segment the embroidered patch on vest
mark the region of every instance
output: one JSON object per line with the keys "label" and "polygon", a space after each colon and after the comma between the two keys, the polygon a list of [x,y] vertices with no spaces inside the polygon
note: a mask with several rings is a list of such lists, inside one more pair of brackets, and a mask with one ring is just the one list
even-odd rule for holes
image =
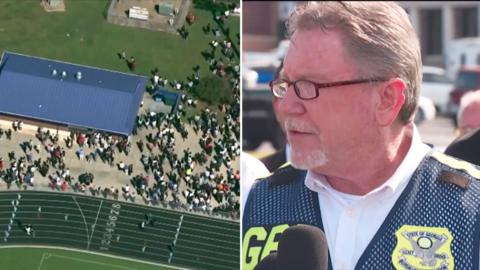
{"label": "embroidered patch on vest", "polygon": [[414,269],[433,270],[447,270],[454,269],[454,259],[452,255],[451,246],[453,238],[451,234],[447,228],[435,227],[428,227],[407,225],[403,225],[395,234],[397,239],[397,244],[392,254],[392,263],[397,270],[401,269],[416,270]]}
{"label": "embroidered patch on vest", "polygon": [[454,173],[453,173],[449,171],[446,170],[442,171],[439,179],[442,181],[453,184],[457,186],[461,187],[464,189],[468,188],[470,186],[471,182],[469,179],[461,175]]}

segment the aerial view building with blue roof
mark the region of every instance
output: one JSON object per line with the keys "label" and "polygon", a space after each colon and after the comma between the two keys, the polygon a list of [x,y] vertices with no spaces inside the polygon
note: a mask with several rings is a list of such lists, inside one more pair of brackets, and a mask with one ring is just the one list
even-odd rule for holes
{"label": "aerial view building with blue roof", "polygon": [[95,130],[117,135],[129,136],[132,132],[144,93],[147,81],[146,77],[47,59],[8,52],[4,52],[0,64],[0,117],[17,118],[22,120],[31,121],[53,125],[58,128],[82,130]]}

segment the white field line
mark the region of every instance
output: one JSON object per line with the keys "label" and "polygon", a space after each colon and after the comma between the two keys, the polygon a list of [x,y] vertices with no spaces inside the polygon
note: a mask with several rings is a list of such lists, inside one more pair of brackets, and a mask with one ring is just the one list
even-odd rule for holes
{"label": "white field line", "polygon": [[6,246],[0,245],[0,249],[19,248],[34,248],[47,249],[64,250],[77,252],[113,258],[121,260],[132,261],[140,263],[172,268],[172,269],[183,270],[193,270],[192,268],[180,267],[178,266],[159,263],[143,259],[137,259],[128,257],[102,253],[96,252],[89,250],[84,250],[64,247],[54,246],[29,245],[8,245]]}
{"label": "white field line", "polygon": [[120,269],[129,270],[137,270],[137,268],[134,268],[116,265],[93,261],[77,258],[72,257],[68,256],[59,255],[47,253],[49,256],[50,257],[56,257],[70,260],[82,262],[87,263],[95,264],[112,267]]}
{"label": "white field line", "polygon": [[80,206],[76,200],[74,196],[72,196],[72,198],[75,202],[76,203],[79,210],[81,214],[84,221],[85,226],[86,228],[87,244],[87,250],[90,244],[89,234],[88,227],[86,220],[86,219]]}
{"label": "white field line", "polygon": [[87,248],[88,250],[92,239],[95,228],[98,218],[100,211],[102,206],[103,200],[101,200],[100,203],[96,218],[94,224],[92,225],[92,229],[89,240],[88,239]]}
{"label": "white field line", "polygon": [[39,270],[41,270],[41,268],[43,264],[45,257],[45,255],[49,254],[47,253],[42,253],[42,255],[38,269]]}

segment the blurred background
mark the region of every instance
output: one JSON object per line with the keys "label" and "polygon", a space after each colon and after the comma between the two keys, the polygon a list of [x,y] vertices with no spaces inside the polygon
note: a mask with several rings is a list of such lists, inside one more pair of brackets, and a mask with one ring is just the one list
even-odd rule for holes
{"label": "blurred background", "polygon": [[[408,13],[420,39],[422,52],[423,68],[423,79],[419,106],[415,116],[415,121],[424,142],[432,144],[441,151],[455,139],[456,115],[460,98],[464,93],[480,88],[480,2],[456,1],[437,2],[417,1],[415,2],[398,2]],[[289,42],[286,35],[285,22],[294,6],[300,2],[287,1],[283,2],[266,1],[258,2],[242,2],[243,30],[242,74],[243,86],[242,92],[243,112],[243,150],[260,158],[272,153],[285,144],[285,139],[275,119],[271,103],[272,96],[269,89],[268,84],[285,53]]]}

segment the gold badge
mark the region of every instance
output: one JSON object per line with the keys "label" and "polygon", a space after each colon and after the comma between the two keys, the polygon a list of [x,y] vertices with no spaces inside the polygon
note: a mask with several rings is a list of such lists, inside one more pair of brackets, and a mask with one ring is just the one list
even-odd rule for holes
{"label": "gold badge", "polygon": [[409,225],[404,225],[395,233],[397,240],[397,244],[392,255],[392,263],[397,270],[401,269],[414,270],[418,269],[427,270],[447,270],[454,269],[454,259],[451,250],[451,245],[453,238],[447,228],[415,226]]}

